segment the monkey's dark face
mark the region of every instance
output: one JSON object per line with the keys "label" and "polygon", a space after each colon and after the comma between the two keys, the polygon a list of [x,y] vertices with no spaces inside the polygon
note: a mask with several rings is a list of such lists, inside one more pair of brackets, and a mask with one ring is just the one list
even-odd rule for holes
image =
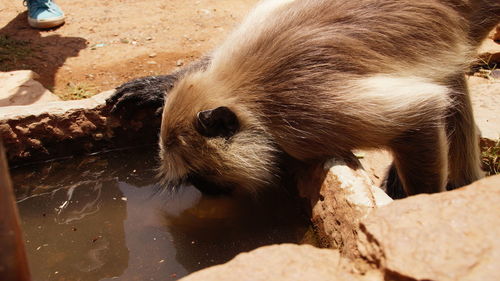
{"label": "monkey's dark face", "polygon": [[273,181],[275,177],[275,160],[276,150],[269,136],[256,120],[252,120],[251,114],[239,103],[233,103],[229,100],[216,95],[209,89],[182,80],[170,93],[164,108],[160,137],[160,154],[161,162],[160,173],[166,182],[173,183],[192,178],[226,187],[243,188],[252,191]]}

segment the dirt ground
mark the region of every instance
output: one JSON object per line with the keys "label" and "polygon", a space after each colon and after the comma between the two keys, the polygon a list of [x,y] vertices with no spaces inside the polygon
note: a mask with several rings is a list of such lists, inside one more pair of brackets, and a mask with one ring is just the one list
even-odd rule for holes
{"label": "dirt ground", "polygon": [[[26,9],[21,0],[0,0],[0,40],[4,40],[4,56],[0,58],[0,71],[27,69],[33,70],[41,76],[39,80],[44,86],[63,98],[77,98],[113,88],[130,79],[143,76],[169,73],[176,68],[193,60],[210,51],[240,20],[258,0],[195,0],[191,1],[177,0],[92,0],[80,1],[60,0],[56,1],[66,13],[66,23],[61,27],[50,30],[38,30],[28,27]],[[12,54],[6,52],[5,48],[8,44],[13,45]]]}

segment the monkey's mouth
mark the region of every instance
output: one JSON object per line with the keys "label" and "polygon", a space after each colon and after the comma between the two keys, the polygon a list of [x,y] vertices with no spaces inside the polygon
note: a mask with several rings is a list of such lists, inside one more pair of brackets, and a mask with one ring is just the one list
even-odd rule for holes
{"label": "monkey's mouth", "polygon": [[194,186],[203,193],[209,195],[227,195],[231,194],[233,190],[232,185],[226,185],[216,184],[205,177],[192,173],[187,175],[186,181],[193,185]]}

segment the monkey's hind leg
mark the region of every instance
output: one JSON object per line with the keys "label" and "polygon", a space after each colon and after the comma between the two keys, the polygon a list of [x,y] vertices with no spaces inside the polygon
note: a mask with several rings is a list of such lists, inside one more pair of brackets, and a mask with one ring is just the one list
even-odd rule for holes
{"label": "monkey's hind leg", "polygon": [[478,135],[473,115],[472,107],[464,75],[461,75],[452,81],[453,92],[450,94],[454,104],[447,118],[447,132],[449,140],[449,178],[448,189],[452,189],[469,184],[485,176],[481,169],[480,152],[478,141]]}
{"label": "monkey's hind leg", "polygon": [[448,157],[448,148],[444,125],[436,125],[412,131],[394,141],[391,147],[394,154],[394,163],[400,180],[407,195],[413,195],[421,193],[432,193],[444,191],[447,183]]}

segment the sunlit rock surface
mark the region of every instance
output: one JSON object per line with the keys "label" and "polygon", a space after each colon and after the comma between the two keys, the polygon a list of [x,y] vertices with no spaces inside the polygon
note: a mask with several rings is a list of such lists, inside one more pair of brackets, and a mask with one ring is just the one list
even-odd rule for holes
{"label": "sunlit rock surface", "polygon": [[19,105],[41,104],[52,101],[59,101],[60,99],[37,81],[38,76],[35,72],[28,70],[18,70],[20,71],[0,72],[0,107]]}
{"label": "sunlit rock surface", "polygon": [[493,140],[500,138],[500,79],[487,79],[479,77],[474,77],[472,76],[467,79],[471,95],[475,119],[481,134],[481,137]]}
{"label": "sunlit rock surface", "polygon": [[419,195],[396,201],[386,206],[373,211],[369,216],[361,221],[360,239],[358,244],[362,256],[378,266],[393,280],[500,280],[500,203],[500,174],[482,180],[460,189],[448,192],[430,195]]}
{"label": "sunlit rock surface", "polygon": [[368,174],[355,157],[351,156],[343,160],[337,159],[328,161],[323,165],[317,165],[306,170],[300,178],[298,186],[300,195],[308,200],[311,211],[311,219],[321,246],[329,248],[339,249],[344,256],[354,258],[358,257],[357,242],[357,234],[359,230],[359,221],[370,213],[374,209],[389,203],[393,200],[373,183]]}
{"label": "sunlit rock surface", "polygon": [[267,281],[271,280],[276,281],[320,281],[343,280],[361,281],[364,280],[383,280],[381,274],[375,271],[370,271],[361,276],[352,262],[342,257],[338,251],[327,249],[320,249],[305,245],[283,244],[263,247],[248,253],[244,253],[239,255],[232,260],[225,264],[209,268],[192,274],[180,280],[183,281],[223,281],[227,280],[252,281]]}

